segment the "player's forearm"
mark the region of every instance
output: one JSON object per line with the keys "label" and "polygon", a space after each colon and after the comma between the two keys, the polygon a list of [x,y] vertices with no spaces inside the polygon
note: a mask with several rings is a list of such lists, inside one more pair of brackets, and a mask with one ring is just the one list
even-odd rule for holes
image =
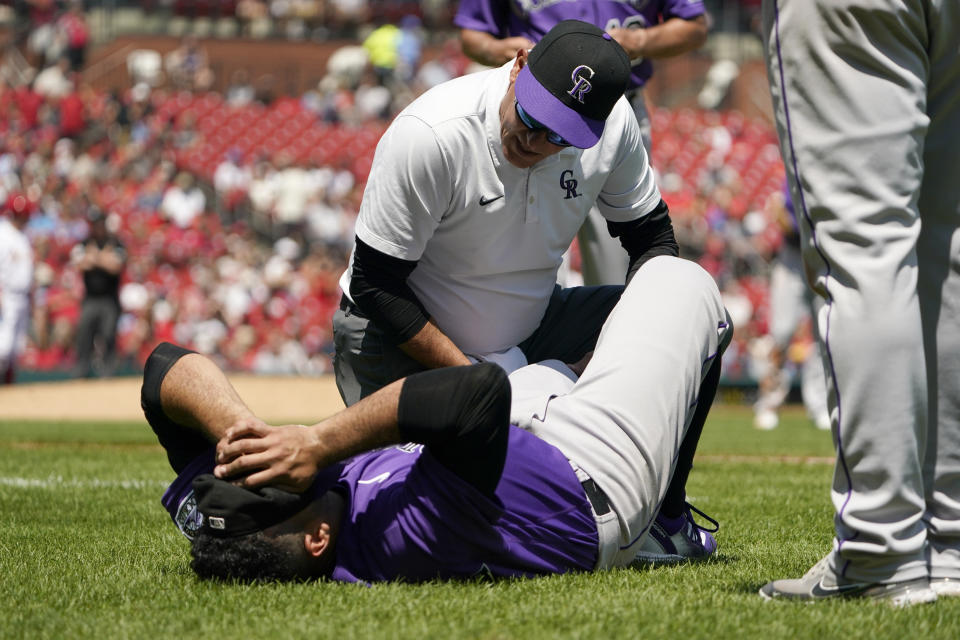
{"label": "player's forearm", "polygon": [[502,39],[497,38],[489,33],[467,29],[461,29],[461,41],[464,54],[476,62],[489,66],[498,66],[503,64],[514,57],[519,49],[529,49],[533,44],[524,37],[514,37]]}
{"label": "player's forearm", "polygon": [[431,320],[419,332],[410,339],[398,345],[407,355],[429,368],[436,368],[471,364],[471,362],[446,334],[444,334]]}
{"label": "player's forearm", "polygon": [[706,42],[708,31],[707,23],[704,15],[692,20],[672,18],[661,24],[644,29],[635,29],[615,30],[614,37],[624,48],[631,60],[641,58],[654,59],[672,57],[698,49]]}
{"label": "player's forearm", "polygon": [[244,421],[229,428],[217,445],[215,475],[247,487],[272,486],[299,492],[308,489],[320,469],[343,460],[355,454],[396,443],[401,441],[398,425],[398,404],[403,382],[398,380],[330,418],[310,426],[288,425],[273,427],[258,421]]}
{"label": "player's forearm", "polygon": [[402,343],[414,337],[428,321],[429,315],[407,282],[408,277],[416,267],[417,261],[405,260],[387,255],[366,244],[357,237],[354,253],[350,286],[350,296],[359,309],[368,318],[395,343]]}
{"label": "player's forearm", "polygon": [[398,425],[398,405],[403,383],[402,379],[388,385],[334,416],[308,427],[312,432],[315,440],[318,444],[314,454],[319,468],[338,462],[358,453],[397,443],[402,441]]}
{"label": "player's forearm", "polygon": [[191,353],[178,359],[165,375],[160,390],[160,400],[163,411],[172,421],[198,430],[213,443],[221,438],[229,427],[244,420],[254,419],[254,415],[239,396],[222,371],[209,359],[199,354]]}

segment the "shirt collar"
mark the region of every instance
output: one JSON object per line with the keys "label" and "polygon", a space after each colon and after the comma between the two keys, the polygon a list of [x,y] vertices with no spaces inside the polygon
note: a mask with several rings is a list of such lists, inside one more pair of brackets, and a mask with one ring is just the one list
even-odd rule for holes
{"label": "shirt collar", "polygon": [[484,98],[485,108],[485,114],[484,123],[486,130],[488,149],[495,169],[499,171],[501,167],[509,164],[503,154],[500,136],[500,118],[499,109],[503,98],[509,86],[509,76],[513,63],[512,59],[505,64],[491,72],[485,87],[486,94]]}

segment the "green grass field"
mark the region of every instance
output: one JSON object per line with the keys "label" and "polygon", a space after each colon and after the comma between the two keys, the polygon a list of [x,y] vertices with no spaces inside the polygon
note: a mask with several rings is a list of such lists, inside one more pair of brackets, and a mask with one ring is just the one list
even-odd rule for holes
{"label": "green grass field", "polygon": [[865,638],[960,639],[960,598],[900,611],[877,603],[850,601],[811,605],[763,602],[755,592],[768,578],[799,576],[829,548],[832,515],[828,500],[832,451],[829,434],[815,430],[797,410],[788,411],[775,432],[754,431],[747,408],[717,406],[707,427],[689,487],[691,502],[721,522],[718,559],[701,565],[561,576],[533,580],[364,586],[323,583],[288,585],[229,585],[198,582],[189,571],[187,546],[158,501],[172,474],[146,423],[0,423],[0,638],[371,638],[810,638],[819,640]]}

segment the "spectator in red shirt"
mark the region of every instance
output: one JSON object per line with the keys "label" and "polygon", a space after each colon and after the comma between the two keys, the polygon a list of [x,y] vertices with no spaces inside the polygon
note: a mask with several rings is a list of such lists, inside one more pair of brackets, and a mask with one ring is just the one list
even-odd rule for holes
{"label": "spectator in red shirt", "polygon": [[68,10],[58,21],[57,25],[59,30],[64,36],[66,43],[66,54],[70,62],[70,69],[75,72],[82,70],[86,59],[86,52],[90,34],[84,13],[82,0],[71,0]]}
{"label": "spectator in red shirt", "polygon": [[25,129],[34,129],[38,126],[39,120],[39,111],[44,102],[44,98],[34,90],[32,82],[17,88],[14,99],[21,117],[22,122]]}
{"label": "spectator in red shirt", "polygon": [[77,81],[77,76],[73,73],[73,88],[59,103],[59,116],[60,133],[61,137],[72,138],[77,138],[84,130],[86,126],[86,119],[85,106],[79,92],[76,87]]}

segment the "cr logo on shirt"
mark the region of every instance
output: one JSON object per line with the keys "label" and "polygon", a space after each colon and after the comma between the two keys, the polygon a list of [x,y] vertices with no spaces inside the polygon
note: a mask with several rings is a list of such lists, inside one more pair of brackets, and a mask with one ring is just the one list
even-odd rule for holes
{"label": "cr logo on shirt", "polygon": [[563,199],[569,199],[580,196],[581,194],[577,192],[578,181],[572,177],[573,175],[572,170],[567,169],[562,172],[560,182],[561,187],[566,190],[566,194]]}

